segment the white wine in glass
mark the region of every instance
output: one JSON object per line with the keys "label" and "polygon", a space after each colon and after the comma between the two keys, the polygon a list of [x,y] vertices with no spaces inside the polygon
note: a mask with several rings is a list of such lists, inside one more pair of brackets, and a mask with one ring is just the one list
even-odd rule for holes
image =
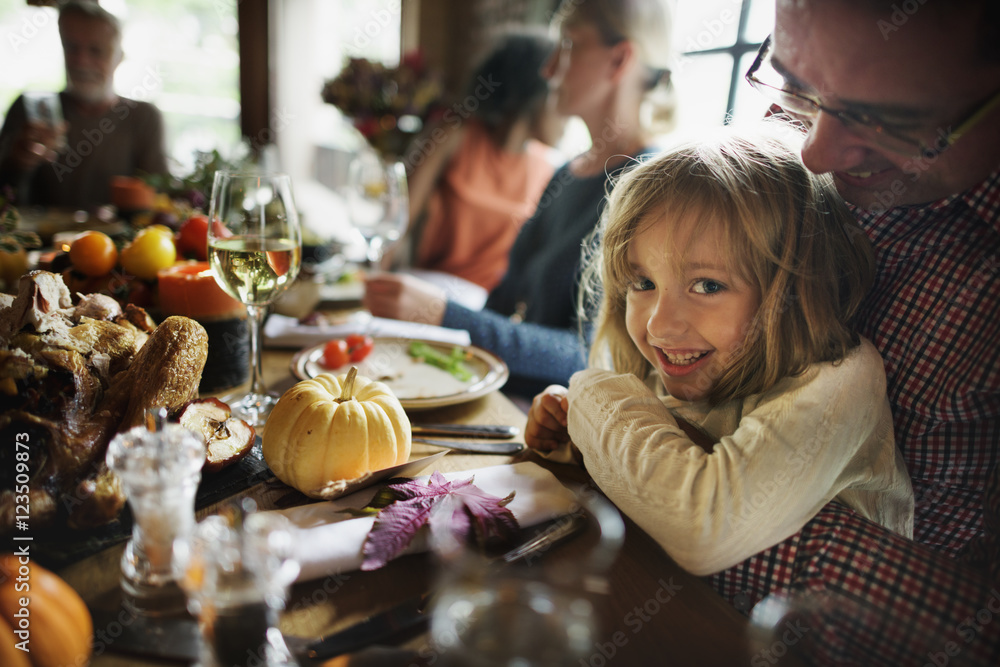
{"label": "white wine in glass", "polygon": [[233,414],[255,426],[262,425],[279,397],[276,393],[267,392],[262,379],[261,362],[261,329],[267,306],[280,296],[296,279],[301,265],[301,230],[288,176],[283,174],[262,174],[219,171],[215,174],[209,214],[210,223],[208,237],[209,259],[216,281],[226,292],[246,305],[249,317],[251,385],[249,392],[243,397],[226,397]]}

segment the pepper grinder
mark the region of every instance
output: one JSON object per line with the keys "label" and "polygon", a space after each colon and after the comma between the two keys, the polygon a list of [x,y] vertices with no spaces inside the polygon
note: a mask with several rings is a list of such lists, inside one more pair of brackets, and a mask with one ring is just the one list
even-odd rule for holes
{"label": "pepper grinder", "polygon": [[138,426],[115,437],[108,446],[106,463],[122,482],[133,517],[132,535],[121,558],[121,584],[124,605],[136,614],[154,615],[185,613],[185,597],[176,580],[172,565],[174,541],[190,534],[195,524],[194,501],[206,454],[205,443],[191,431],[177,424],[166,424],[166,408],[147,409],[146,426]]}

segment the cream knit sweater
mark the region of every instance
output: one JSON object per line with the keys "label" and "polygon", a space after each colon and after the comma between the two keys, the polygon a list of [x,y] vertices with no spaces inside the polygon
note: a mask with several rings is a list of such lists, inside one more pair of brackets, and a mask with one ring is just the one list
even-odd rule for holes
{"label": "cream knit sweater", "polygon": [[[764,394],[710,408],[706,403],[685,403],[669,397],[660,399],[636,377],[594,369],[577,372],[570,381],[568,431],[592,477],[612,501],[660,544],[677,563],[695,575],[707,575],[730,567],[794,534],[828,502],[836,498],[864,516],[907,537],[912,535],[913,493],[903,460],[894,442],[882,360],[870,342],[864,341],[839,363],[814,364],[798,377],[787,378]],[[694,444],[677,425],[675,414],[704,431],[716,443],[711,454]]]}

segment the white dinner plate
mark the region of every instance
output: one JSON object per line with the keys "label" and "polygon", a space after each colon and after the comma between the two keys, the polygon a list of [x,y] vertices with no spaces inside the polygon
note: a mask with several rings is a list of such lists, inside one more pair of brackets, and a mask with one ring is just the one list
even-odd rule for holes
{"label": "white dinner plate", "polygon": [[[465,366],[473,377],[464,382],[444,370],[411,357],[408,351],[412,339],[376,337],[373,351],[357,365],[359,375],[383,382],[390,388],[406,410],[420,410],[454,405],[476,399],[502,387],[510,375],[505,363],[493,353],[476,346],[460,346],[466,353]],[[351,365],[335,369],[328,368],[322,363],[324,343],[300,350],[292,359],[291,370],[294,376],[301,380],[310,379],[321,373],[345,374]],[[456,346],[422,339],[422,342],[447,354]]]}

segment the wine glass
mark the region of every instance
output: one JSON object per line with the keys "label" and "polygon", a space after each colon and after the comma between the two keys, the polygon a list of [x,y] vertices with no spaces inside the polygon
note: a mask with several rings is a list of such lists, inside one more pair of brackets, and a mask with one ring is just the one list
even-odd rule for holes
{"label": "wine glass", "polygon": [[262,378],[261,359],[261,328],[267,307],[293,283],[299,272],[301,261],[301,229],[292,196],[290,179],[287,175],[233,172],[220,170],[215,174],[209,213],[210,222],[208,235],[209,259],[216,281],[226,292],[246,305],[250,323],[250,354],[251,384],[249,393],[235,400],[226,400],[235,416],[255,426],[261,426],[279,397],[276,393],[266,391]]}
{"label": "wine glass", "polygon": [[384,159],[372,151],[362,151],[352,160],[349,169],[346,197],[351,225],[360,232],[366,243],[366,263],[370,271],[380,269],[385,251],[401,238],[407,227],[409,210],[407,182],[405,168],[402,162]]}

